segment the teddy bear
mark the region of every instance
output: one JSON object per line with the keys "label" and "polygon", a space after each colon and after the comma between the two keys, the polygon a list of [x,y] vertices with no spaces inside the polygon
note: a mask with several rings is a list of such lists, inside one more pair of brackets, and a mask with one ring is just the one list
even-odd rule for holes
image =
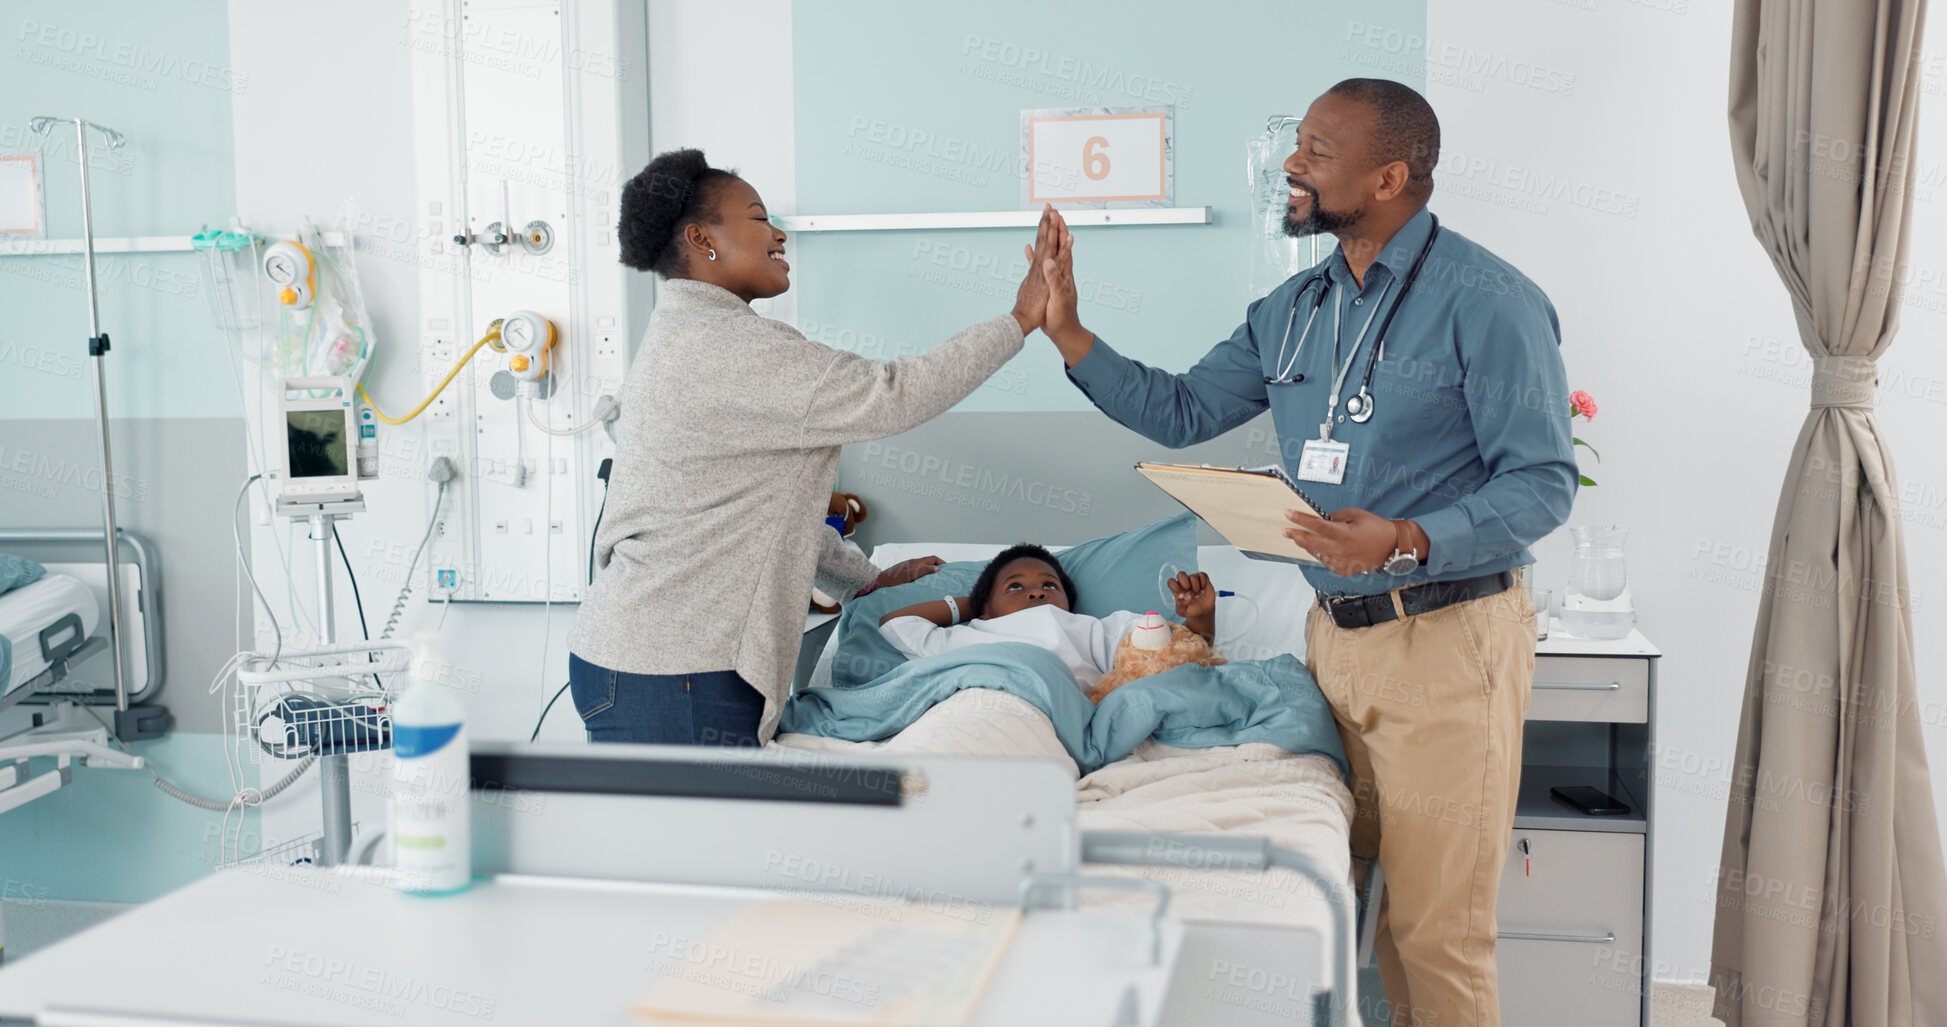
{"label": "teddy bear", "polygon": [[1159,673],[1177,666],[1193,663],[1204,666],[1218,666],[1229,661],[1203,637],[1182,624],[1168,623],[1170,633],[1168,641],[1162,648],[1149,649],[1136,645],[1140,630],[1129,632],[1119,643],[1114,654],[1111,671],[1100,678],[1088,691],[1089,700],[1097,705],[1112,691],[1133,680]]}

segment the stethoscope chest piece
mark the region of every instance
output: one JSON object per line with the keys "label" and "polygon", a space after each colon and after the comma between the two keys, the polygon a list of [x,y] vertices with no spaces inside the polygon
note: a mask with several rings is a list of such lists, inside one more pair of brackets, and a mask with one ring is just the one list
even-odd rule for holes
{"label": "stethoscope chest piece", "polygon": [[1346,404],[1347,415],[1353,422],[1362,424],[1368,422],[1372,418],[1374,410],[1373,398],[1369,392],[1362,388],[1360,392],[1349,398]]}

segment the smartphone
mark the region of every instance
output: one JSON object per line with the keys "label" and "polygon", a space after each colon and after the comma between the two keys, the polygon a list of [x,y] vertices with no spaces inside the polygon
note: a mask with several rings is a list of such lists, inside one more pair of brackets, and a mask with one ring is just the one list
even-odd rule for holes
{"label": "smartphone", "polygon": [[1628,806],[1604,792],[1589,786],[1552,787],[1550,793],[1553,797],[1568,804],[1585,814],[1598,816],[1627,814],[1630,810]]}

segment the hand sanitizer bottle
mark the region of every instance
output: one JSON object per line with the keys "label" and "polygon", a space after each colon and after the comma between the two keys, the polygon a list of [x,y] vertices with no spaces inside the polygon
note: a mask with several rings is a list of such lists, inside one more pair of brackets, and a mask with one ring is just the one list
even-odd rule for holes
{"label": "hand sanitizer bottle", "polygon": [[388,804],[388,820],[400,890],[423,894],[446,894],[466,889],[470,879],[470,768],[463,704],[441,685],[418,679],[392,704],[394,766]]}

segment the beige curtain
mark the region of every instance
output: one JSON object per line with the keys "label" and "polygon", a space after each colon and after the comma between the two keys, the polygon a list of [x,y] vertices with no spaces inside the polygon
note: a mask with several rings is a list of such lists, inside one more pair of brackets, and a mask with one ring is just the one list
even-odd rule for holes
{"label": "beige curtain", "polygon": [[1877,361],[1896,333],[1909,238],[1923,0],[1737,0],[1732,56],[1730,127],[1738,179],[1753,227],[1789,291],[1803,344],[1812,356],[1811,410],[1798,436],[1777,510],[1745,691],[1719,875],[1711,979],[1717,990],[1715,1013],[1729,1026],[1782,1024],[1947,1027],[1947,884],[1921,732],[1902,526],[1893,462],[1874,413]]}

